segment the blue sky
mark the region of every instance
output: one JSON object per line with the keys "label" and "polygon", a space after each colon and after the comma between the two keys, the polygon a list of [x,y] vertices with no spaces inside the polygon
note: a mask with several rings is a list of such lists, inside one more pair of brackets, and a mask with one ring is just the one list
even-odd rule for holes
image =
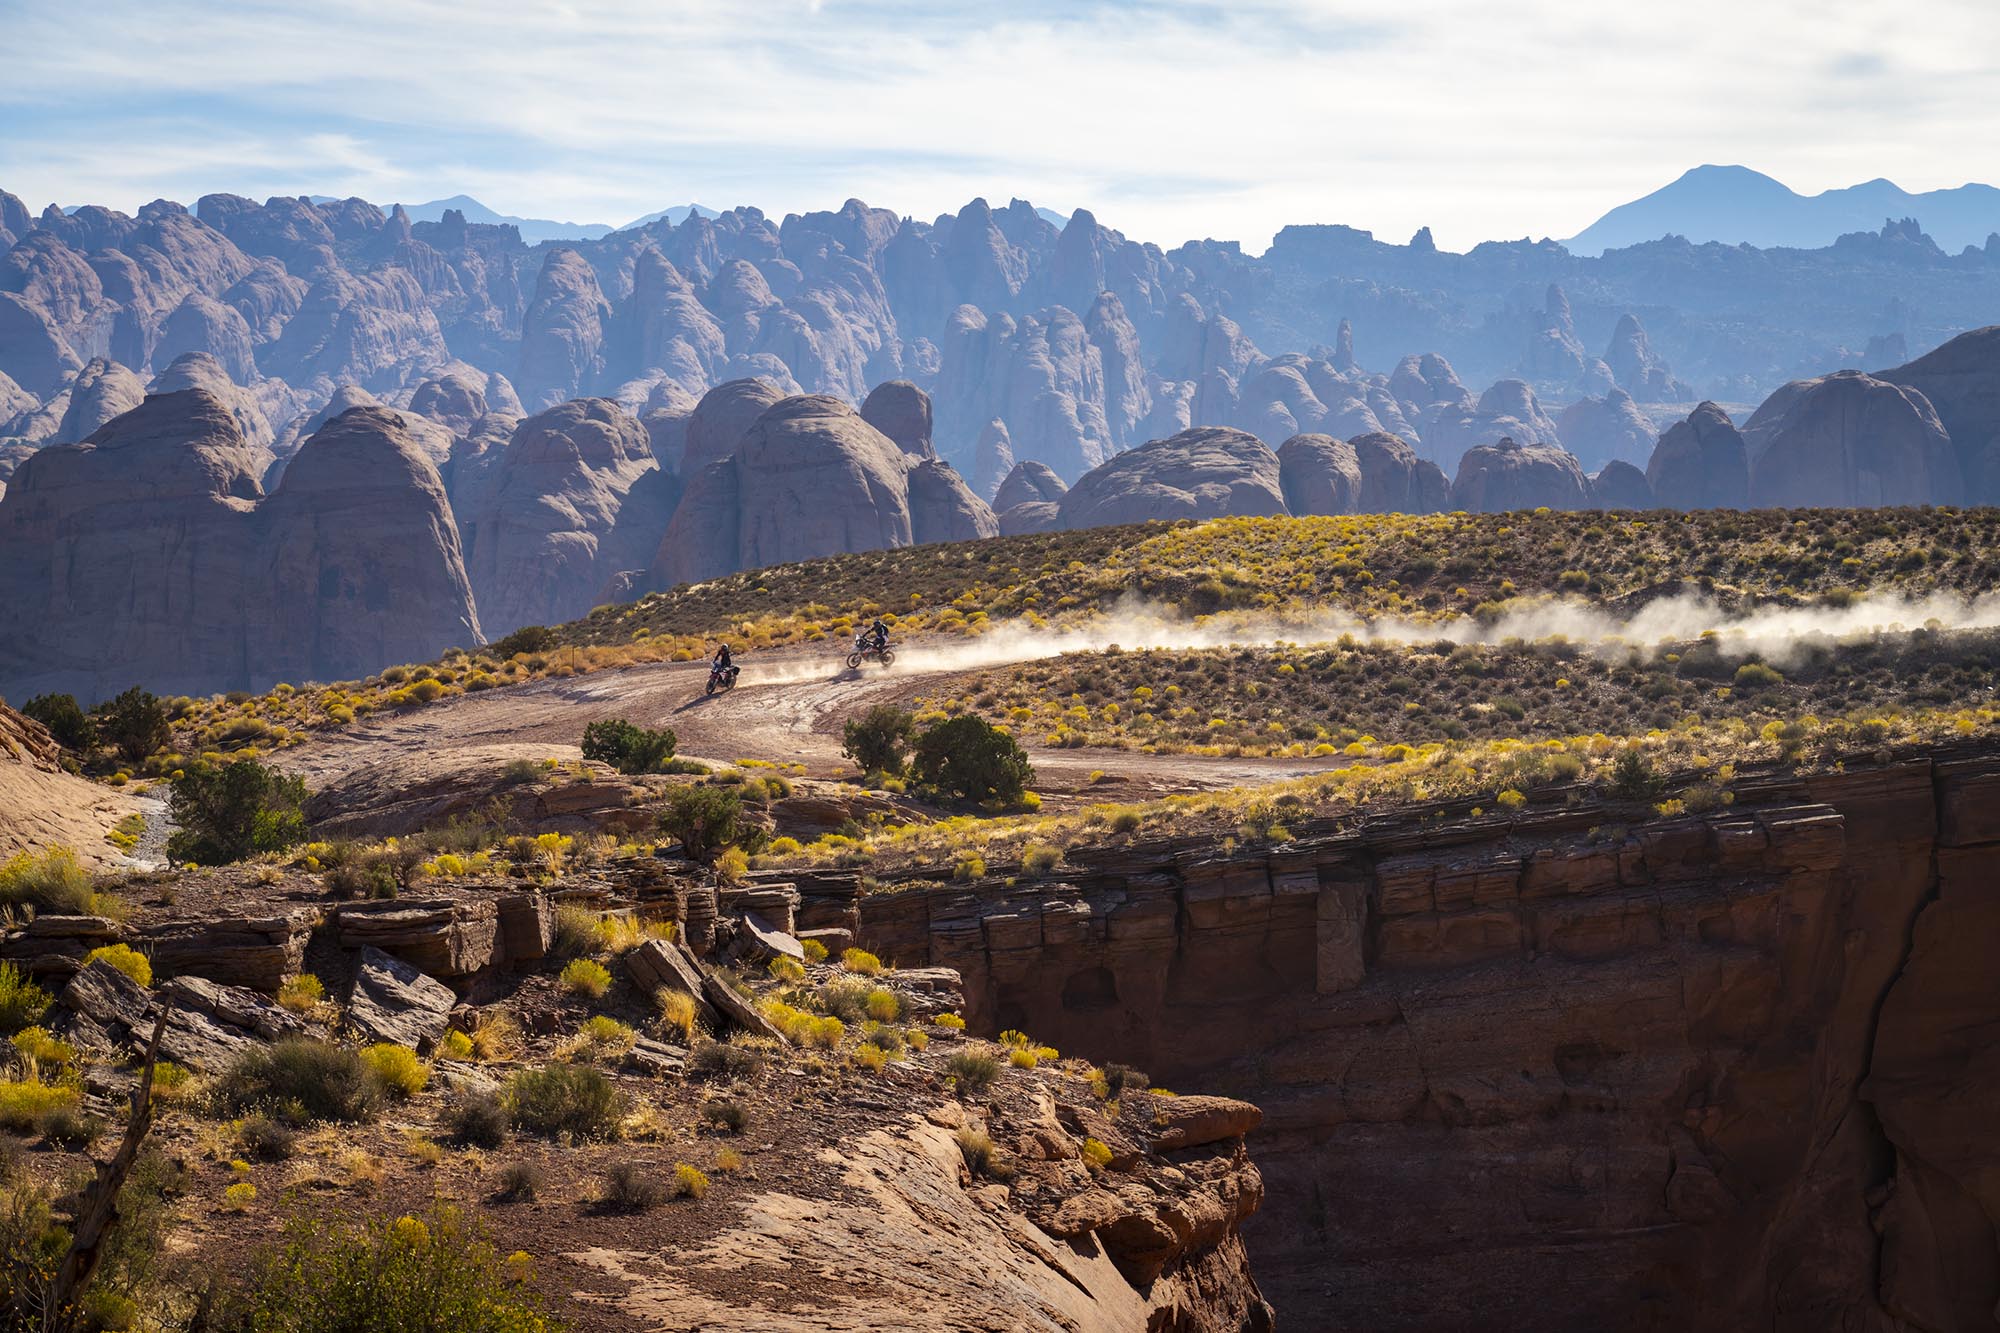
{"label": "blue sky", "polygon": [[944,4],[897,0],[592,0],[465,5],[428,0],[0,0],[6,75],[0,82],[0,185],[29,202],[137,204],[209,192],[358,194],[380,201],[469,193],[506,213],[615,224],[673,203],[756,204],[772,214],[835,206],[850,196],[926,218],[982,193],[997,203],[1018,195],[1065,212],[1081,204],[1131,235],[1168,244],[1209,235],[1260,248],[1284,222],[1345,222],[1400,241],[1424,224],[1450,249],[1491,238],[1573,234],[1610,206],[1653,190],[1699,162],[1744,162],[1808,193],[1883,175],[1914,191],[1996,174],[1989,146],[2000,139],[2000,5],[1990,0],[1905,0],[1892,14],[1844,0],[1686,0],[1670,8],[1561,0],[1279,0]]}

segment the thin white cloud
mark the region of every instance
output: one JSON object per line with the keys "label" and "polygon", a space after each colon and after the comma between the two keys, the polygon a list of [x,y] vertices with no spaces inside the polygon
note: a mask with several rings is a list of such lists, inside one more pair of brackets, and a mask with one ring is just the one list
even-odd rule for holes
{"label": "thin white cloud", "polygon": [[[0,95],[0,184],[30,199],[120,203],[220,189],[411,196],[467,190],[502,211],[618,222],[672,202],[755,203],[771,214],[836,205],[849,195],[922,216],[955,208],[973,193],[1093,206],[1106,221],[1144,239],[1237,238],[1256,249],[1284,222],[1345,221],[1399,241],[1426,223],[1447,246],[1496,237],[1571,234],[1600,212],[1706,161],[1742,161],[1808,191],[1886,174],[1912,190],[1957,184],[1980,168],[1967,149],[2000,136],[2000,105],[1989,94],[2000,60],[2000,7],[1987,0],[1909,0],[1893,25],[1804,0],[1689,0],[1674,11],[1558,0],[1500,5],[1489,0],[1039,4],[951,8],[899,1],[581,0],[479,8],[428,0],[215,4],[12,0],[15,55]],[[203,139],[236,144],[238,160],[201,148]]]}

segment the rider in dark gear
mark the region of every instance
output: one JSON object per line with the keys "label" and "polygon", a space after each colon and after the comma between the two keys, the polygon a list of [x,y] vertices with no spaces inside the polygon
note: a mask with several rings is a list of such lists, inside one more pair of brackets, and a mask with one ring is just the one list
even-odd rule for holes
{"label": "rider in dark gear", "polygon": [[878,618],[873,621],[865,637],[869,647],[879,651],[887,647],[889,634],[888,628],[882,619]]}
{"label": "rider in dark gear", "polygon": [[719,646],[712,660],[712,667],[718,671],[727,671],[732,665],[732,653],[730,647],[725,643]]}

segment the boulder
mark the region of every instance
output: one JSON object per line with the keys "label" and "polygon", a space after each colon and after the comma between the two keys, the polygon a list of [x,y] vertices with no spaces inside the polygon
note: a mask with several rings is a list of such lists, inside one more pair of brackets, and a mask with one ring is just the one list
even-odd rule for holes
{"label": "boulder", "polygon": [[1022,504],[1038,502],[1059,502],[1069,488],[1054,471],[1044,463],[1034,460],[1023,460],[1011,468],[997,487],[993,497],[994,509],[1003,511]]}
{"label": "boulder", "polygon": [[1964,484],[1952,443],[1928,400],[1919,391],[1853,371],[1788,384],[1769,397],[1743,429],[1750,465],[1749,502],[1753,507],[1837,507],[1955,503],[1964,496]]}
{"label": "boulder", "polygon": [[1657,505],[1680,510],[1745,507],[1748,503],[1749,469],[1747,445],[1726,412],[1713,402],[1703,402],[1683,421],[1674,425],[1660,438],[1647,464],[1646,477]]}
{"label": "boulder", "polygon": [[706,997],[702,969],[678,944],[671,941],[648,939],[624,954],[624,961],[627,971],[641,991],[650,996],[663,988],[691,996],[695,1001],[698,1015],[711,1032],[717,1027],[715,1010]]}
{"label": "boulder", "polygon": [[733,457],[744,436],[766,410],[783,400],[784,394],[772,381],[752,378],[727,381],[705,392],[692,410],[685,427],[685,450],[678,469],[684,478],[691,478],[709,466]]}
{"label": "boulder", "polygon": [[1060,500],[1061,526],[1067,529],[1162,520],[1286,514],[1276,455],[1252,435],[1229,428],[1198,428],[1119,454],[1081,478]]}
{"label": "boulder", "polygon": [[1574,456],[1557,446],[1519,444],[1505,437],[1496,445],[1470,448],[1461,461],[1451,489],[1451,508],[1476,512],[1499,512],[1539,508],[1571,510],[1591,507],[1590,483]]}
{"label": "boulder", "polygon": [[139,933],[139,947],[151,958],[156,974],[173,977],[186,976],[274,995],[286,978],[298,972],[310,930],[297,915],[262,918],[173,919],[145,927]]}
{"label": "boulder", "polygon": [[432,977],[463,977],[484,969],[498,960],[499,924],[497,904],[493,900],[440,898],[429,900],[398,899],[382,902],[346,902],[335,907],[328,924],[333,939],[343,950],[371,949],[389,954]]}
{"label": "boulder", "polygon": [[358,968],[347,1012],[347,1024],[365,1041],[394,1043],[425,1054],[448,1030],[456,998],[450,989],[409,964],[369,945],[360,950]]}
{"label": "boulder", "polygon": [[47,443],[66,444],[83,440],[109,421],[139,406],[146,394],[144,381],[125,367],[101,358],[94,358],[84,366],[69,387],[68,403],[57,432]]}
{"label": "boulder", "polygon": [[1644,473],[1630,463],[1616,459],[1590,478],[1590,494],[1598,508],[1624,510],[1647,510],[1655,507],[1655,499]]}
{"label": "boulder", "polygon": [[1170,1098],[1150,1098],[1151,1123],[1148,1131],[1154,1151],[1171,1152],[1206,1146],[1247,1135],[1261,1124],[1263,1116],[1261,1109],[1250,1103],[1219,1096],[1185,1096]]}

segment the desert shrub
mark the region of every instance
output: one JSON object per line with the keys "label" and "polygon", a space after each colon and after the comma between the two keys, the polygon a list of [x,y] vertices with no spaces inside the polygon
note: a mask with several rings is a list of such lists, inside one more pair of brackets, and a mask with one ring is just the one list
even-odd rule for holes
{"label": "desert shrub", "polygon": [[1783,683],[1784,677],[1778,671],[1761,662],[1745,662],[1736,669],[1733,678],[1733,683],[1737,688],[1754,689]]}
{"label": "desert shrub", "polygon": [[692,1040],[698,1028],[698,1007],[693,997],[685,992],[661,987],[655,994],[655,1004],[660,1013],[661,1021],[666,1028],[679,1034],[684,1041]]}
{"label": "desert shrub", "polygon": [[456,1099],[445,1109],[444,1122],[449,1136],[461,1145],[490,1150],[502,1147],[506,1139],[509,1121],[508,1111],[501,1098],[493,1094],[474,1092]]}
{"label": "desert shrub", "polygon": [[359,1052],[344,1046],[308,1038],[286,1038],[268,1046],[251,1048],[236,1059],[221,1082],[221,1097],[225,1108],[236,1114],[260,1110],[284,1115],[288,1119],[352,1122],[368,1119],[380,1108],[384,1087]]}
{"label": "desert shrub", "polygon": [[888,1062],[888,1053],[881,1047],[871,1042],[864,1042],[855,1048],[852,1054],[853,1062],[858,1066],[879,1073]]}
{"label": "desert shrub", "polygon": [[942,792],[973,801],[1012,801],[1020,798],[1035,776],[1025,753],[1010,735],[975,715],[967,714],[935,723],[915,738],[912,768],[918,779]]}
{"label": "desert shrub", "polygon": [[128,763],[137,764],[171,744],[170,720],[165,705],[152,694],[135,686],[97,707],[92,714],[98,737]]}
{"label": "desert shrub", "polygon": [[590,959],[579,958],[573,960],[564,967],[560,975],[563,986],[572,993],[592,999],[599,999],[611,988],[612,976],[604,966]]}
{"label": "desert shrub", "polygon": [[761,832],[745,815],[741,798],[735,791],[706,784],[679,786],[670,793],[659,819],[660,829],[677,840],[690,858],[710,862],[725,846],[740,846],[753,851],[749,844],[758,840]]}
{"label": "desert shrub", "polygon": [[282,1161],[292,1157],[296,1149],[298,1135],[296,1130],[279,1119],[263,1114],[255,1114],[242,1120],[236,1129],[237,1144],[247,1156],[260,1161]]}
{"label": "desert shrub", "polygon": [[964,1018],[956,1013],[947,1012],[938,1014],[932,1018],[932,1022],[938,1026],[962,1033],[966,1026]]}
{"label": "desert shrub", "polygon": [[258,1192],[252,1181],[240,1180],[226,1187],[223,1193],[223,1207],[228,1212],[244,1212],[257,1198]]}
{"label": "desert shrub", "polygon": [[1101,1170],[1107,1167],[1113,1159],[1114,1153],[1105,1143],[1093,1137],[1086,1137],[1081,1152],[1082,1157],[1091,1167]]}
{"label": "desert shrub", "polygon": [[1051,873],[1061,862],[1062,856],[1060,849],[1044,844],[1034,844],[1026,848],[1022,854],[1021,867],[1025,874],[1039,876]]}
{"label": "desert shrub", "polygon": [[879,975],[883,969],[880,959],[871,952],[858,948],[849,948],[842,953],[841,966],[847,971],[868,976]]}
{"label": "desert shrub", "polygon": [[0,963],[0,1033],[11,1034],[40,1021],[52,1002],[51,996],[31,980],[22,970],[12,963]]}
{"label": "desert shrub", "polygon": [[1105,1065],[1099,1075],[1104,1090],[1098,1095],[1105,1100],[1116,1100],[1125,1090],[1143,1090],[1150,1086],[1150,1077],[1135,1067],[1121,1063],[1113,1062]]}
{"label": "desert shrub", "polygon": [[507,1165],[498,1175],[494,1197],[501,1202],[529,1202],[536,1198],[543,1183],[544,1176],[541,1167],[536,1163],[529,1161],[518,1161]]}
{"label": "desert shrub", "polygon": [[28,851],[20,852],[0,866],[0,902],[10,906],[27,906],[44,913],[68,915],[90,914],[98,905],[90,877],[72,849],[56,845],[39,854]]}
{"label": "desert shrub", "polygon": [[302,780],[245,758],[220,768],[201,764],[185,770],[173,783],[169,809],[177,830],[168,840],[167,853],[175,861],[211,865],[227,864],[261,853],[282,851],[306,840],[307,827],[303,809],[308,793]]}
{"label": "desert shrub", "polygon": [[675,1168],[675,1192],[678,1197],[686,1197],[698,1200],[704,1196],[709,1186],[708,1177],[692,1164],[678,1163]]}
{"label": "desert shrub", "polygon": [[623,1212],[644,1212],[660,1205],[668,1196],[667,1186],[643,1164],[635,1161],[614,1163],[605,1173],[602,1200],[605,1207]]}
{"label": "desert shrub", "polygon": [[687,1065],[688,1071],[697,1077],[726,1080],[733,1080],[753,1077],[764,1069],[763,1053],[752,1047],[712,1040],[699,1043],[691,1050]]}
{"label": "desert shrub", "polygon": [[1002,1182],[1011,1181],[1017,1172],[1003,1160],[998,1147],[987,1133],[971,1126],[965,1126],[958,1130],[955,1137],[963,1160],[969,1172],[976,1177],[982,1176]]}
{"label": "desert shrub", "polygon": [[747,875],[750,868],[749,857],[741,847],[732,847],[723,848],[715,858],[713,865],[716,873],[724,882],[733,884],[740,883]]}
{"label": "desert shrub", "polygon": [[81,1094],[77,1088],[64,1084],[47,1084],[35,1078],[0,1082],[0,1127],[19,1133],[39,1132],[55,1114],[75,1111],[80,1107]]}
{"label": "desert shrub", "polygon": [[345,1225],[299,1218],[287,1225],[282,1242],[255,1263],[245,1287],[223,1299],[208,1323],[218,1333],[348,1333],[363,1329],[386,1333],[419,1333],[448,1329],[479,1333],[543,1333],[557,1328],[525,1287],[515,1281],[475,1220],[458,1209],[441,1204],[418,1216],[383,1217],[365,1224]]}
{"label": "desert shrub", "polygon": [[608,719],[589,724],[584,731],[581,748],[584,759],[608,763],[622,774],[641,774],[655,772],[667,760],[673,757],[678,738],[671,729],[647,730],[622,719]]}
{"label": "desert shrub", "polygon": [[843,729],[843,751],[865,773],[903,774],[915,729],[915,720],[909,712],[891,705],[878,705],[857,718],[848,720]]}
{"label": "desert shrub", "polygon": [[877,987],[868,991],[864,1000],[866,1012],[870,1018],[882,1022],[892,1022],[900,1015],[901,1005],[896,995],[887,989]]}
{"label": "desert shrub", "polygon": [[293,1013],[302,1014],[312,1011],[325,997],[325,986],[315,974],[301,973],[285,979],[281,984],[277,998],[281,1006]]}
{"label": "desert shrub", "polygon": [[153,979],[151,963],[145,956],[127,945],[120,943],[92,949],[86,956],[84,963],[103,962],[125,975],[141,987],[150,987]]}
{"label": "desert shrub", "polygon": [[624,1098],[604,1073],[585,1065],[555,1064],[543,1068],[519,1070],[510,1080],[506,1092],[507,1109],[514,1126],[527,1132],[553,1137],[564,1133],[577,1140],[615,1139],[619,1122],[624,1112]]}
{"label": "desert shrub", "polygon": [[747,1125],[749,1115],[741,1103],[728,1098],[716,1098],[704,1102],[700,1109],[702,1121],[712,1128],[732,1134],[741,1134]]}
{"label": "desert shrub", "polygon": [[422,1091],[428,1081],[429,1069],[413,1050],[393,1043],[377,1043],[362,1051],[362,1059],[372,1074],[389,1093],[407,1099]]}
{"label": "desert shrub", "polygon": [[828,956],[828,951],[826,947],[819,939],[805,939],[801,941],[802,951],[807,962],[814,963],[824,962]]}
{"label": "desert shrub", "polygon": [[560,645],[560,635],[554,630],[544,626],[525,626],[515,630],[487,647],[486,651],[503,662],[518,654],[544,652]]}
{"label": "desert shrub", "polygon": [[975,852],[963,852],[957,858],[954,865],[953,878],[959,881],[968,881],[983,878],[988,871],[984,858]]}
{"label": "desert shrub", "polygon": [[1000,1072],[999,1060],[984,1052],[968,1049],[953,1052],[946,1062],[946,1072],[953,1081],[956,1091],[962,1096],[978,1096],[990,1088]]}
{"label": "desert shrub", "polygon": [[46,727],[57,742],[65,748],[80,752],[89,750],[96,742],[96,728],[89,716],[81,709],[73,695],[66,694],[45,694],[31,699],[20,709],[21,713]]}

